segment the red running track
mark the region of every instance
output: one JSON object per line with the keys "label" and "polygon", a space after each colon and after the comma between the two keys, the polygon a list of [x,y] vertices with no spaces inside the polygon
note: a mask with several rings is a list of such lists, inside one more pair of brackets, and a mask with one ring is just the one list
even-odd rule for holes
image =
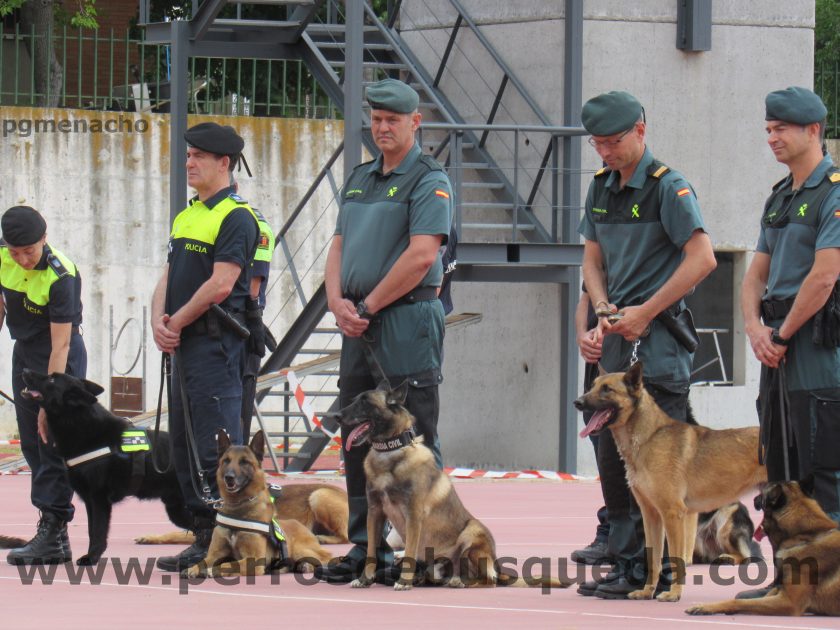
{"label": "red running track", "polygon": [[[140,534],[165,532],[171,529],[160,503],[128,500],[115,507],[108,550],[109,558],[100,577],[83,575],[79,584],[64,566],[58,567],[50,585],[36,575],[31,584],[0,556],[0,592],[2,596],[2,627],[9,630],[28,628],[232,628],[261,627],[293,628],[296,624],[310,628],[413,628],[425,623],[431,628],[605,628],[613,625],[624,629],[719,628],[840,628],[840,619],[820,617],[786,618],[732,616],[690,617],[683,613],[688,604],[725,599],[744,587],[736,567],[721,567],[713,581],[709,566],[690,567],[683,598],[678,604],[653,601],[608,601],[577,595],[574,587],[543,594],[539,588],[456,589],[418,588],[402,593],[377,584],[366,590],[316,583],[290,575],[255,578],[252,583],[229,584],[211,580],[183,588],[173,576],[151,569],[155,557],[179,551],[176,547],[134,545],[133,538]],[[467,480],[454,483],[467,508],[488,525],[496,538],[499,555],[515,557],[520,571],[526,558],[550,563],[555,576],[559,566],[573,577],[578,565],[564,561],[572,550],[591,541],[600,494],[597,483],[589,481]],[[0,534],[30,537],[37,515],[29,502],[29,476],[0,476]],[[88,543],[84,505],[77,499],[77,516],[69,528],[74,556],[82,556]],[[135,572],[128,581],[117,574],[133,558],[146,575],[140,579]],[[767,567],[753,566],[744,577],[760,584]],[[347,546],[332,546],[333,554],[340,555]],[[770,557],[765,540],[764,557]]]}

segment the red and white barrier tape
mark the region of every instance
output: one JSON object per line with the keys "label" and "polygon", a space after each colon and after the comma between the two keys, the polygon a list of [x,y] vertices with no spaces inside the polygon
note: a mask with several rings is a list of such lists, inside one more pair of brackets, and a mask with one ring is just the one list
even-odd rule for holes
{"label": "red and white barrier tape", "polygon": [[341,446],[341,437],[336,433],[330,431],[324,427],[312,408],[311,401],[307,399],[299,380],[293,370],[287,370],[287,378],[296,400],[301,411],[311,423],[317,426],[323,433],[336,442]]}
{"label": "red and white barrier tape", "polygon": [[0,445],[19,445],[21,440],[17,439],[13,439],[11,440],[0,440]]}

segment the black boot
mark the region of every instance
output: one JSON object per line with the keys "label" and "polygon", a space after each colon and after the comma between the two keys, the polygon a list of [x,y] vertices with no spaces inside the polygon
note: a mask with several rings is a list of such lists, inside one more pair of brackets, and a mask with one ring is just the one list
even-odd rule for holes
{"label": "black boot", "polygon": [[156,564],[157,568],[163,571],[179,572],[192,566],[205,559],[208,552],[213,530],[212,522],[208,519],[196,519],[193,531],[195,538],[195,542],[189,547],[185,549],[178,554],[173,556],[166,556],[158,558]]}
{"label": "black boot", "polygon": [[72,560],[67,532],[66,523],[53,513],[43,512],[37,526],[37,531],[34,537],[22,547],[11,550],[7,557],[7,562],[12,565],[26,565],[59,564]]}

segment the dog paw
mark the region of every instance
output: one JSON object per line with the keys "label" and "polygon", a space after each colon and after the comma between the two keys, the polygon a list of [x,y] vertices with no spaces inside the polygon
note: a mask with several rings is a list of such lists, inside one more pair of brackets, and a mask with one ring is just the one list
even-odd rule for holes
{"label": "dog paw", "polygon": [[633,591],[628,594],[628,599],[635,600],[647,600],[652,599],[653,595],[653,589],[646,588]]}
{"label": "dog paw", "polygon": [[447,586],[451,588],[465,588],[466,586],[462,580],[458,576],[454,576],[448,581]]}
{"label": "dog paw", "polygon": [[92,566],[97,564],[100,560],[100,556],[96,556],[88,554],[85,554],[76,560],[76,564],[79,566]]}
{"label": "dog paw", "polygon": [[704,605],[695,605],[686,609],[685,612],[686,614],[695,616],[702,615],[708,615],[713,614],[712,612],[707,610]]}
{"label": "dog paw", "polygon": [[404,591],[411,590],[413,586],[412,583],[403,583],[399,581],[397,581],[394,585],[394,590],[397,591]]}
{"label": "dog paw", "polygon": [[663,592],[656,596],[657,601],[664,602],[675,602],[680,601],[681,593],[674,593],[672,589],[672,591]]}
{"label": "dog paw", "polygon": [[206,572],[202,571],[200,563],[188,568],[181,571],[180,574],[181,577],[189,579],[199,577],[205,577],[212,574],[212,569]]}
{"label": "dog paw", "polygon": [[738,559],[733,556],[729,554],[721,554],[711,563],[718,565],[732,565],[739,564]]}
{"label": "dog paw", "polygon": [[350,584],[351,588],[369,588],[372,582],[360,577],[354,580]]}

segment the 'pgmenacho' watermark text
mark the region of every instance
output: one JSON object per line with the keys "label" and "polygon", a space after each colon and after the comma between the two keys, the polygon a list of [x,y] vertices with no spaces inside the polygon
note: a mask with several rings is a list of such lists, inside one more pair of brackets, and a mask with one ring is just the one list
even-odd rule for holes
{"label": "'pgmenacho' watermark text", "polygon": [[29,137],[33,134],[52,133],[144,133],[148,131],[149,125],[148,121],[141,118],[125,117],[121,115],[114,118],[96,119],[64,119],[60,120],[50,119],[16,119],[6,118],[2,119],[2,134],[4,138],[14,135],[20,137]]}

